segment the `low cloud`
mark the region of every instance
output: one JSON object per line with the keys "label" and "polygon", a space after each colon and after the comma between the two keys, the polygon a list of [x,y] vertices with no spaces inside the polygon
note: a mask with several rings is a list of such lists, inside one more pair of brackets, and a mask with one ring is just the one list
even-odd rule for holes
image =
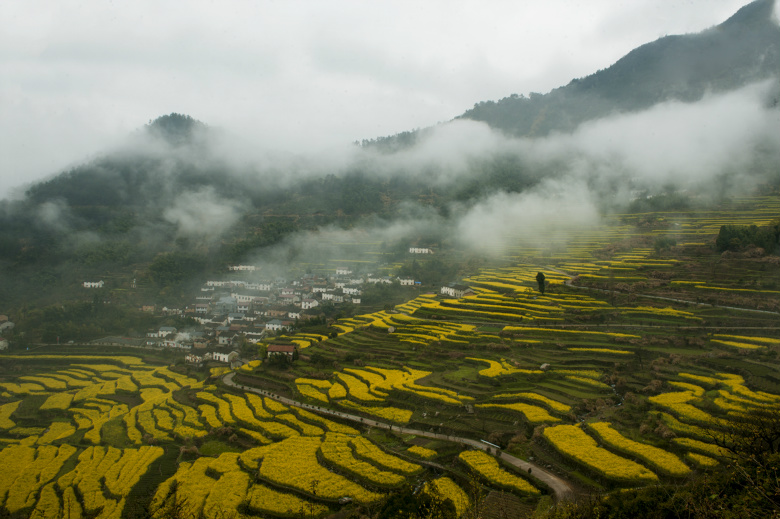
{"label": "low cloud", "polygon": [[167,222],[175,225],[180,236],[204,239],[215,239],[237,222],[245,205],[238,201],[226,199],[216,195],[213,188],[207,187],[196,191],[192,191],[181,194],[175,199],[170,207],[164,210],[163,217]]}
{"label": "low cloud", "polygon": [[587,186],[582,182],[575,179],[547,181],[530,191],[521,193],[496,193],[473,206],[454,223],[455,236],[462,247],[494,255],[504,254],[511,248],[536,247],[548,247],[554,244],[567,243],[575,233],[597,226],[601,220],[598,209]]}

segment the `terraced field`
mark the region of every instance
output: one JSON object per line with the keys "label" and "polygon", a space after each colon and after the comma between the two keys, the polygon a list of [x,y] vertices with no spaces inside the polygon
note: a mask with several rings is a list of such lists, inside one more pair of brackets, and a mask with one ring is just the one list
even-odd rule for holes
{"label": "terraced field", "polygon": [[[236,383],[300,400],[304,409],[220,383],[227,368],[188,372],[128,355],[3,355],[0,376],[0,460],[16,468],[0,475],[0,506],[11,514],[47,517],[163,517],[177,509],[192,517],[324,517],[341,511],[347,518],[366,514],[409,483],[425,482],[425,492],[452,501],[458,513],[470,514],[476,496],[494,490],[513,494],[531,509],[550,491],[530,472],[517,470],[497,457],[447,441],[448,435],[473,439],[553,471],[582,491],[610,491],[647,485],[678,484],[723,465],[730,452],[714,444],[713,437],[755,413],[780,412],[780,335],[777,292],[780,270],[769,256],[717,255],[708,247],[722,222],[764,223],[780,205],[774,198],[739,201],[752,208],[729,219],[729,213],[655,214],[654,227],[634,215],[617,215],[607,227],[579,234],[567,247],[516,250],[500,265],[492,265],[461,280],[472,289],[460,299],[425,292],[394,308],[340,319],[325,333],[288,334],[283,338],[305,349],[306,356],[285,370],[255,361],[232,374]],[[386,422],[396,429],[381,431],[317,412],[318,407]],[[655,250],[655,237],[675,235],[679,246]],[[397,432],[400,426],[440,435],[434,439]],[[537,288],[536,273],[543,272],[548,282],[544,295]]]}

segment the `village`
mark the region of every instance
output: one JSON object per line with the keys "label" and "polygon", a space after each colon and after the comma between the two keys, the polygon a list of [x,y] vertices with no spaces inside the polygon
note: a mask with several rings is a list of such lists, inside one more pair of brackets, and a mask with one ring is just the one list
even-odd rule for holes
{"label": "village", "polygon": [[[357,272],[347,266],[337,266],[333,275],[305,274],[295,279],[276,277],[272,279],[263,278],[258,267],[251,265],[229,265],[227,278],[207,280],[186,307],[178,308],[143,306],[141,310],[169,317],[189,318],[191,324],[182,329],[169,325],[146,331],[145,338],[107,337],[92,341],[94,345],[157,348],[180,351],[186,363],[197,367],[209,362],[223,363],[236,367],[247,361],[240,353],[248,345],[266,344],[265,353],[267,359],[280,354],[291,361],[298,356],[297,346],[285,342],[274,344],[275,337],[314,322],[324,324],[327,320],[323,310],[324,305],[361,304],[364,287],[368,285],[397,283],[401,287],[420,287],[420,282],[408,277],[396,277]],[[468,290],[468,286],[451,283],[440,288],[441,295],[460,299]],[[409,247],[409,255],[434,254],[431,248]],[[85,288],[101,288],[103,281],[82,283]]]}

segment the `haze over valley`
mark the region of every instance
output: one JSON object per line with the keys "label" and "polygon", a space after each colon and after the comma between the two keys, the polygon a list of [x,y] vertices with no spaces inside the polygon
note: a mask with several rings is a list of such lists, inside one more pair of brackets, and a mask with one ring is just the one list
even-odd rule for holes
{"label": "haze over valley", "polygon": [[0,460],[19,469],[0,478],[0,513],[13,517],[437,517],[585,518],[596,517],[767,517],[776,514],[780,397],[780,29],[776,1],[635,3],[631,8],[601,0],[583,7],[569,2],[530,3],[395,5],[410,16],[389,17],[388,7],[336,2],[329,8],[304,3],[182,7],[165,1],[154,18],[144,2],[122,7],[47,6],[39,19],[21,5],[0,7],[19,26],[0,40],[0,108],[0,394]]}

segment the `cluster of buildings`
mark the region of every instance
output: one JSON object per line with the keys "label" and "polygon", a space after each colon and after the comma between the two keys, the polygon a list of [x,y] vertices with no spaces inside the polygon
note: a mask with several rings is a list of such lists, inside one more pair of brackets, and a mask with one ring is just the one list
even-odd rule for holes
{"label": "cluster of buildings", "polygon": [[[180,349],[193,352],[193,356],[204,357],[196,351],[206,351],[213,348],[224,349],[236,348],[246,342],[257,343],[278,333],[289,331],[299,322],[319,317],[322,313],[320,306],[325,303],[338,304],[349,303],[360,304],[364,285],[396,282],[406,286],[415,286],[414,279],[355,273],[348,267],[339,267],[332,276],[308,274],[292,281],[284,278],[247,280],[228,279],[205,281],[192,303],[183,309],[162,308],[161,314],[191,317],[199,323],[196,331],[187,330],[181,331],[171,327],[163,327],[146,333],[145,346]],[[239,265],[228,267],[231,272],[254,272],[253,266]],[[199,362],[216,359],[213,352],[211,358],[201,358]],[[149,311],[159,311],[152,307],[143,307]]]}

